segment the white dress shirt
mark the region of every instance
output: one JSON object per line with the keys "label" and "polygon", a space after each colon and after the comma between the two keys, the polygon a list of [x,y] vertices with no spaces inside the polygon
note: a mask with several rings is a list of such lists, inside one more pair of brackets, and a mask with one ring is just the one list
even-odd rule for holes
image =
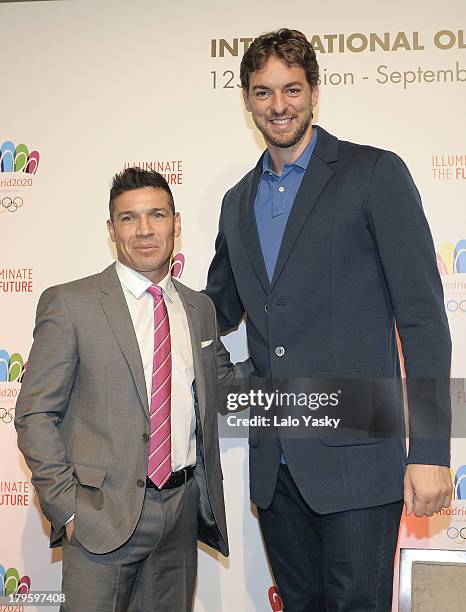
{"label": "white dress shirt", "polygon": [[[196,464],[195,416],[192,388],[194,372],[191,342],[187,318],[181,299],[172,282],[169,273],[158,285],[162,290],[168,313],[170,328],[172,368],[171,411],[171,452],[172,472]],[[140,351],[144,372],[149,406],[150,408],[154,344],[153,299],[146,289],[153,284],[139,273],[117,261],[116,270],[126,299]],[[75,513],[64,523],[66,524],[73,520]]]}
{"label": "white dress shirt", "polygon": [[[176,471],[196,463],[196,446],[195,433],[196,423],[193,398],[192,385],[194,378],[194,370],[191,341],[187,317],[181,299],[172,282],[170,273],[157,285],[162,289],[164,301],[167,307],[170,329],[172,368],[171,413],[171,453],[172,471]],[[153,297],[146,291],[152,284],[150,280],[117,260],[116,269],[126,299],[139,347],[144,371],[149,407],[150,405],[153,364],[154,342]]]}

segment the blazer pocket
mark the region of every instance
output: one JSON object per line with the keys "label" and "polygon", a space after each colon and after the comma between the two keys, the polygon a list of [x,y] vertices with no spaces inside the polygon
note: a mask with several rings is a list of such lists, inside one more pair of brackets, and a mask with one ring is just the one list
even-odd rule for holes
{"label": "blazer pocket", "polygon": [[318,435],[318,439],[324,446],[333,447],[360,446],[377,444],[382,442],[387,438],[379,437],[373,437],[345,436],[336,436],[334,437],[330,436]]}
{"label": "blazer pocket", "polygon": [[106,474],[106,469],[101,467],[88,465],[79,463],[74,463],[74,469],[76,477],[80,485],[85,486],[96,488],[101,488]]}

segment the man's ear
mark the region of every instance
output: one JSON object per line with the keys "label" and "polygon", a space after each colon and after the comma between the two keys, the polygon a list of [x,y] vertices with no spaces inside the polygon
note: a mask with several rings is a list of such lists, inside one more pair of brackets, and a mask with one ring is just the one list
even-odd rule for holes
{"label": "man's ear", "polygon": [[108,219],[107,222],[107,227],[110,238],[112,242],[115,242],[115,236],[114,227],[113,223],[111,219]]}

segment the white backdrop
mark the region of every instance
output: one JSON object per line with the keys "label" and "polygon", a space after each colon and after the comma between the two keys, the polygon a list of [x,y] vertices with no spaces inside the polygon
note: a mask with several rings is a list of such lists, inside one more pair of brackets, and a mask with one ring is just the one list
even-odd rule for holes
{"label": "white backdrop", "polygon": [[[394,150],[405,159],[420,190],[438,251],[454,345],[453,375],[466,376],[466,244],[466,158],[464,109],[466,100],[466,5],[463,0],[384,1],[338,0],[317,6],[301,0],[271,0],[265,5],[239,0],[234,3],[137,0],[79,0],[0,4],[1,67],[0,72],[0,143],[3,159],[0,175],[0,289],[1,311],[0,356],[0,564],[8,574],[10,586],[28,576],[32,590],[59,589],[60,555],[48,549],[48,525],[39,513],[27,470],[16,448],[13,417],[20,365],[5,374],[6,364],[28,359],[37,297],[47,286],[94,273],[112,262],[113,254],[105,229],[109,186],[112,175],[128,164],[160,164],[170,180],[184,228],[178,248],[186,258],[182,280],[196,289],[203,288],[215,238],[222,194],[255,164],[263,145],[242,105],[239,83],[239,62],[249,38],[281,26],[298,28],[314,39],[322,72],[321,96],[316,121],[338,137]],[[249,496],[245,440],[223,440],[222,450],[232,557],[226,561],[201,550],[196,612],[281,610],[279,600],[268,602],[272,583]],[[402,523],[401,546],[465,549],[461,528],[466,526],[466,488],[459,487],[451,511],[429,519],[411,519]],[[452,473],[466,474],[466,443],[460,439],[454,441]],[[235,361],[246,353],[243,328],[225,340]],[[464,409],[465,388],[459,381],[451,392]],[[32,161],[23,169],[20,145],[25,145]],[[9,166],[11,148],[17,157],[16,171]]]}

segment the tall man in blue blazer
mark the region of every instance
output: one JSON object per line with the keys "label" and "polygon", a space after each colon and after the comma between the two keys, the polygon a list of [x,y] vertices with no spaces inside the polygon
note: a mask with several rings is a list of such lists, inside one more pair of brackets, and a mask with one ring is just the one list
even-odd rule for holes
{"label": "tall man in blue blazer", "polygon": [[[451,344],[432,239],[417,190],[404,162],[392,152],[342,141],[312,123],[312,111],[318,100],[318,67],[314,50],[303,34],[294,30],[283,29],[259,36],[244,54],[240,71],[245,105],[268,146],[255,168],[226,193],[222,207],[215,254],[209,270],[207,292],[216,305],[219,324],[224,332],[236,327],[245,314],[249,349],[259,378],[351,377],[392,379],[399,388],[400,370],[395,325],[401,338],[408,379],[449,379]],[[451,489],[449,436],[416,435],[411,428],[408,456],[403,436],[353,438],[321,436],[305,439],[254,436],[250,440],[250,485],[271,565],[287,612],[391,611],[393,564],[403,500],[408,513],[428,517],[450,503]],[[449,396],[444,394],[444,405],[434,404],[434,408],[449,414]],[[401,399],[396,407],[401,416],[403,408]]]}

